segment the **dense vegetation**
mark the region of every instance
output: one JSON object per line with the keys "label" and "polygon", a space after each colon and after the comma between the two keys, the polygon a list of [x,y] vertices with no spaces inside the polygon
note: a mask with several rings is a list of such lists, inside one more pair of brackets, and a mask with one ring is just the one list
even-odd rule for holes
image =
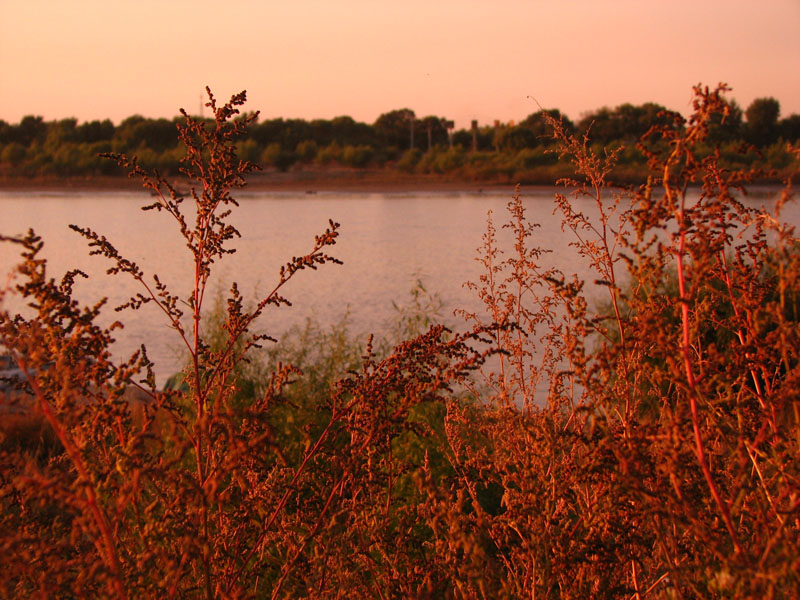
{"label": "dense vegetation", "polygon": [[[0,338],[20,372],[16,397],[49,426],[49,438],[6,430],[0,446],[0,593],[6,597],[211,598],[797,598],[800,594],[800,257],[795,231],[781,222],[779,210],[794,198],[789,183],[772,214],[745,207],[738,199],[752,173],[722,169],[715,153],[697,155],[730,107],[719,90],[697,89],[693,117],[665,122],[645,132],[640,144],[656,177],[635,188],[615,188],[606,181],[619,153],[598,154],[561,121],[545,116],[561,154],[571,159],[576,174],[554,204],[575,238],[576,259],[590,263],[597,279],[587,282],[549,267],[518,194],[510,199],[502,227],[491,214],[478,257],[486,270],[472,285],[486,308],[452,330],[425,321],[436,310],[419,290],[393,344],[352,340],[344,327],[308,327],[272,346],[256,320],[273,305],[286,303],[292,280],[310,268],[335,268],[336,222],[314,239],[308,255],[292,258],[277,276],[275,289],[249,309],[236,288],[210,312],[206,307],[206,281],[237,235],[225,219],[251,165],[236,156],[237,141],[254,115],[234,121],[244,93],[215,110],[213,125],[187,117],[179,132],[188,152],[182,168],[195,185],[187,198],[122,155],[114,157],[152,189],[154,218],[172,218],[194,261],[194,285],[185,297],[122,256],[102,234],[76,226],[94,252],[109,261],[111,275],[135,278],[143,287],[123,310],[156,309],[187,350],[187,369],[165,390],[155,390],[144,348],[123,365],[113,364],[107,351],[113,331],[93,323],[103,303],[82,307],[70,296],[79,271],[52,280],[38,255],[43,243],[35,234],[4,240],[20,247],[23,259],[12,291],[28,298],[32,314],[0,313]],[[573,210],[573,194],[594,201],[594,218]],[[604,308],[594,309],[587,296],[598,288],[609,298]],[[689,185],[701,186],[699,200],[690,201]]]}
{"label": "dense vegetation", "polygon": [[[549,184],[572,171],[568,161],[559,160],[544,114],[561,119],[566,131],[580,137],[589,133],[596,150],[626,146],[618,157],[615,180],[635,182],[648,175],[647,159],[635,144],[651,126],[674,122],[671,115],[659,104],[647,103],[637,106],[629,104],[595,110],[573,124],[557,110],[534,113],[518,123],[499,123],[455,131],[448,119],[431,116],[419,118],[409,108],[384,113],[372,124],[359,123],[346,115],[329,120],[274,119],[254,122],[236,143],[241,157],[270,169],[387,168],[405,173],[433,174],[459,180]],[[17,125],[0,121],[0,176],[7,178],[34,177],[69,177],[125,174],[116,166],[98,155],[107,152],[136,154],[144,168],[158,168],[163,175],[177,175],[185,148],[176,139],[176,128],[181,119],[150,119],[135,115],[115,126],[110,120],[79,123],[74,119],[46,122],[40,117],[26,116]],[[697,148],[698,154],[707,154],[718,144],[723,165],[730,168],[753,167],[778,170],[771,179],[786,176],[793,160],[785,145],[800,139],[800,114],[780,118],[780,104],[773,98],[758,98],[744,111],[732,100],[727,118],[712,125],[707,144]]]}

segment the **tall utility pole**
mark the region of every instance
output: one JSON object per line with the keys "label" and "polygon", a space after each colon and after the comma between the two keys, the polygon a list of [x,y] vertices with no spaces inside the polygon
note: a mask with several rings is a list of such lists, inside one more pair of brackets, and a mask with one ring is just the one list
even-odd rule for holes
{"label": "tall utility pole", "polygon": [[454,121],[450,120],[444,120],[443,124],[447,131],[448,136],[449,148],[452,149],[453,147],[453,139]]}
{"label": "tall utility pole", "polygon": [[427,128],[428,148],[428,152],[430,152],[432,148],[432,126],[433,124],[431,119],[427,119]]}
{"label": "tall utility pole", "polygon": [[473,119],[471,124],[472,136],[472,152],[477,152],[477,145],[478,121]]}

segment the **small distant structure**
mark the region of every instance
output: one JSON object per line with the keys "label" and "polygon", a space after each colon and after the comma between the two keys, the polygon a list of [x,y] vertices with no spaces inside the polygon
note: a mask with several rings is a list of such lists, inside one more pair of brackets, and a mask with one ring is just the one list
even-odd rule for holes
{"label": "small distant structure", "polygon": [[432,148],[432,136],[433,120],[429,119],[427,119],[427,139],[428,143],[427,148],[428,152],[431,152]]}
{"label": "small distant structure", "polygon": [[477,152],[477,147],[478,121],[473,119],[471,123],[472,139],[472,152]]}
{"label": "small distant structure", "polygon": [[453,133],[455,125],[453,120],[444,120],[443,123],[444,126],[447,131],[449,146],[451,150],[453,147]]}

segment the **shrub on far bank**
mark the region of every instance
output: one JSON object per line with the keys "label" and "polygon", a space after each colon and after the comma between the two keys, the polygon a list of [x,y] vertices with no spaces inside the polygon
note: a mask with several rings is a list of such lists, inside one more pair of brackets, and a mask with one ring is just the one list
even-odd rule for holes
{"label": "shrub on far bank", "polygon": [[374,154],[372,147],[366,145],[352,146],[348,146],[343,147],[340,157],[340,161],[345,165],[358,168],[367,166],[373,160]]}

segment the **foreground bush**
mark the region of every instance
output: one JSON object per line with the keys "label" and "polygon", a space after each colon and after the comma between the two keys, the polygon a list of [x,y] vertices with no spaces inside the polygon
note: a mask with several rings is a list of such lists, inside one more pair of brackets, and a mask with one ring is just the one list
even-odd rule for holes
{"label": "foreground bush", "polygon": [[[289,413],[285,389],[295,375],[295,368],[281,363],[263,384],[261,392],[244,400],[235,382],[249,351],[268,338],[250,332],[253,322],[271,305],[289,303],[279,292],[301,271],[337,262],[324,252],[339,236],[336,222],[316,238],[309,254],[294,258],[281,269],[275,289],[248,312],[235,285],[226,301],[223,340],[212,345],[202,335],[203,308],[210,269],[230,251],[229,244],[239,233],[224,220],[236,205],[229,189],[241,186],[252,165],[235,158],[235,139],[250,119],[232,120],[245,98],[242,93],[220,108],[209,96],[215,119],[212,127],[188,117],[179,134],[188,151],[182,169],[195,183],[190,194],[194,209],[184,212],[185,200],[167,182],[144,172],[133,159],[114,156],[155,193],[155,203],[145,208],[173,217],[193,257],[194,283],[187,298],[180,297],[164,282],[119,255],[108,239],[93,231],[74,226],[88,241],[92,252],[111,260],[110,274],[135,278],[143,289],[122,308],[157,307],[187,349],[190,365],[178,390],[156,392],[144,349],[122,365],[111,364],[108,348],[114,327],[105,330],[92,323],[104,304],[84,308],[70,297],[77,271],[66,274],[59,283],[47,277],[45,262],[38,258],[43,243],[34,234],[7,240],[23,247],[16,291],[27,298],[35,314],[29,317],[3,312],[0,327],[3,344],[22,371],[21,393],[32,398],[62,446],[63,453],[32,455],[23,448],[6,447],[2,457],[2,551],[5,558],[4,595],[206,597],[290,596],[333,589],[329,572],[344,572],[356,553],[343,553],[325,539],[346,541],[343,531],[355,536],[365,560],[373,551],[366,539],[377,539],[387,551],[396,551],[391,535],[403,525],[393,504],[376,498],[389,498],[405,473],[407,459],[392,456],[392,441],[416,426],[408,418],[416,405],[436,401],[476,358],[459,337],[448,337],[440,326],[404,344],[380,362],[368,350],[359,368],[325,396],[313,399],[318,418],[294,432],[304,437],[291,454],[277,443],[288,434],[276,428],[275,417]],[[121,399],[124,386],[137,386],[150,398],[138,407]],[[363,586],[377,585],[368,571]],[[319,568],[306,568],[311,558]]]}
{"label": "foreground bush", "polygon": [[[730,110],[721,93],[698,88],[691,120],[668,114],[640,142],[658,176],[639,188],[614,188],[608,181],[620,149],[600,155],[549,118],[562,152],[574,161],[576,178],[565,182],[575,196],[593,199],[596,215],[581,214],[566,195],[555,198],[565,229],[574,232],[576,255],[594,269],[596,280],[587,282],[548,267],[518,194],[508,204],[508,222],[498,230],[492,216],[479,254],[485,273],[473,286],[486,311],[464,315],[473,329],[458,335],[437,324],[391,348],[375,350],[371,341],[356,355],[343,330],[306,331],[308,341],[248,362],[267,337],[253,332],[259,314],[286,299],[280,295],[299,271],[336,262],[325,253],[338,237],[338,224],[317,237],[310,253],[286,264],[273,291],[248,311],[234,285],[217,327],[207,327],[203,307],[208,276],[237,233],[224,219],[236,203],[229,193],[252,166],[236,160],[234,139],[247,120],[233,120],[244,94],[217,108],[213,129],[188,118],[180,136],[189,151],[183,167],[195,181],[193,225],[177,192],[124,157],[116,157],[157,194],[153,209],[173,217],[194,258],[195,284],[187,299],[125,259],[98,233],[78,228],[95,252],[111,259],[111,273],[134,277],[144,287],[126,308],[158,307],[187,349],[189,365],[177,390],[155,391],[144,350],[122,365],[112,365],[107,352],[112,333],[92,323],[103,306],[81,307],[70,297],[77,271],[58,282],[48,279],[35,234],[10,241],[24,248],[18,288],[37,313],[29,318],[2,312],[0,336],[23,374],[21,387],[49,423],[59,445],[53,449],[3,444],[0,502],[0,548],[8,566],[0,589],[6,595],[130,597],[589,598],[795,597],[800,595],[798,297],[800,259],[793,230],[780,223],[779,208],[792,199],[788,186],[774,215],[746,208],[738,199],[751,174],[720,169],[716,154],[695,155],[713,122]],[[149,399],[137,405],[122,399],[123,388],[137,386]],[[591,293],[607,293],[607,311],[592,311]],[[422,316],[408,321],[408,334],[427,324]]]}
{"label": "foreground bush", "polygon": [[[504,351],[498,368],[484,379],[494,392],[477,419],[471,409],[453,408],[448,413],[449,440],[456,477],[447,490],[430,491],[437,518],[450,524],[438,530],[436,560],[476,597],[606,597],[629,598],[750,597],[791,598],[800,594],[798,442],[800,438],[797,296],[800,268],[794,231],[775,219],[792,194],[787,187],[773,215],[747,208],[737,199],[750,174],[721,170],[713,155],[699,161],[692,150],[705,139],[710,119],[729,110],[720,92],[697,89],[693,119],[652,129],[642,142],[660,179],[634,190],[614,190],[605,180],[614,167],[615,154],[595,155],[585,142],[568,137],[557,122],[552,122],[563,151],[573,157],[579,179],[568,183],[577,195],[595,200],[596,219],[577,212],[566,196],[556,198],[565,229],[574,231],[576,252],[595,270],[595,286],[547,268],[545,252],[531,243],[535,233],[518,198],[509,204],[514,250],[504,259],[491,222],[482,251],[486,272],[477,286],[496,329],[493,344]],[[590,311],[589,290],[607,289],[609,311],[600,315]],[[698,201],[690,201],[691,185],[700,185]],[[625,288],[625,275],[635,284]]]}

